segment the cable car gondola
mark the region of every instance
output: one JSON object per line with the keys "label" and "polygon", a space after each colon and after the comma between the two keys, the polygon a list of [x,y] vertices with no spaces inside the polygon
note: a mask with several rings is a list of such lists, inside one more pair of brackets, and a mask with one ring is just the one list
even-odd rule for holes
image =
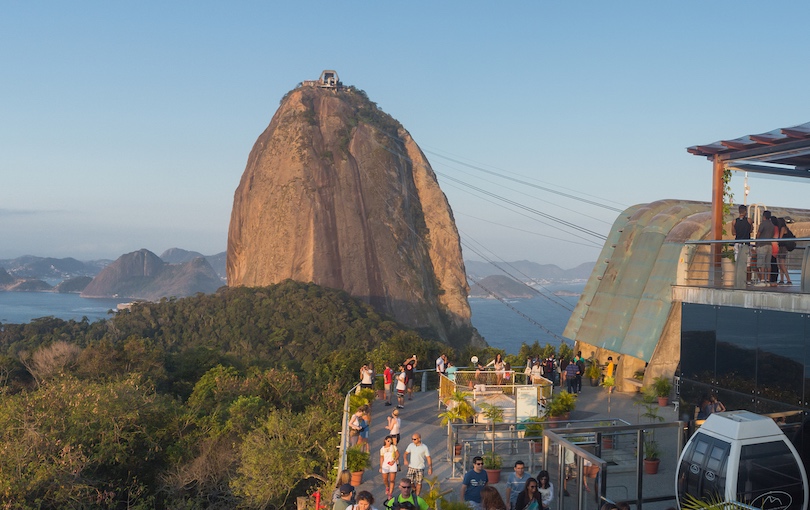
{"label": "cable car gondola", "polygon": [[808,510],[808,482],[802,461],[796,449],[772,419],[746,411],[730,411],[712,414],[688,441],[679,459],[676,483],[678,505],[681,509],[687,495],[707,501],[736,501],[765,510]]}

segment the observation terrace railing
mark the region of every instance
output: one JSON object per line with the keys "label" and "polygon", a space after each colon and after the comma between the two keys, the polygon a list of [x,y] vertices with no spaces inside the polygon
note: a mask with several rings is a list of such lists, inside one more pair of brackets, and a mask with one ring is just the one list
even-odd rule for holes
{"label": "observation terrace railing", "polygon": [[[685,242],[679,262],[676,280],[677,286],[702,287],[810,294],[810,242],[810,238],[790,238],[797,243],[794,251],[786,252],[785,263],[792,285],[788,286],[758,286],[755,245],[758,240],[689,241]],[[712,253],[713,246],[717,246],[721,253],[720,263],[716,266]],[[764,239],[757,242],[763,243],[778,242],[780,239]]]}

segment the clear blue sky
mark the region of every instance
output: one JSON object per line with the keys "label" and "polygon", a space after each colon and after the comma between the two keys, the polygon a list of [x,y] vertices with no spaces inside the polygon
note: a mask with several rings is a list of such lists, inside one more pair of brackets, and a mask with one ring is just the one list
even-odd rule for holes
{"label": "clear blue sky", "polygon": [[[686,152],[685,147],[808,122],[808,2],[687,1],[683,2],[450,2],[4,2],[0,4],[0,259],[26,255],[109,259],[144,247],[157,253],[174,246],[209,254],[224,251],[234,193],[253,143],[269,122],[283,95],[302,80],[317,78],[323,69],[337,69],[342,81],[365,90],[379,106],[399,120],[427,153],[453,208],[465,244],[507,260],[526,259],[568,267],[597,258],[601,244],[573,237],[569,228],[539,223],[531,213],[518,214],[467,192],[445,175],[484,188],[528,207],[606,235],[617,213],[508,181],[435,156],[441,153],[477,166],[618,207],[665,198],[709,200],[711,164]],[[807,208],[807,186],[752,177],[750,202]],[[732,180],[736,197],[742,197],[742,176]],[[465,258],[479,258],[465,246]]]}

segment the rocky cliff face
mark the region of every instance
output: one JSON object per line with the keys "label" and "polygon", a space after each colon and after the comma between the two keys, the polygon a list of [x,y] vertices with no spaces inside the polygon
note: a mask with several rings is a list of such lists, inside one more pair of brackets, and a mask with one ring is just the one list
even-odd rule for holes
{"label": "rocky cliff face", "polygon": [[148,250],[144,249],[123,255],[102,270],[81,292],[81,297],[127,297],[150,300],[155,300],[165,297],[183,297],[193,295],[199,292],[211,293],[221,286],[218,276],[204,258],[196,258],[186,263],[175,265],[166,263],[156,255]]}
{"label": "rocky cliff face", "polygon": [[356,89],[326,90],[301,86],[289,93],[253,148],[235,196],[228,238],[227,273],[229,286],[263,286],[290,279],[342,289],[414,328],[432,328],[440,338],[470,341],[471,330],[468,291],[457,229],[448,203],[425,156],[406,130]]}

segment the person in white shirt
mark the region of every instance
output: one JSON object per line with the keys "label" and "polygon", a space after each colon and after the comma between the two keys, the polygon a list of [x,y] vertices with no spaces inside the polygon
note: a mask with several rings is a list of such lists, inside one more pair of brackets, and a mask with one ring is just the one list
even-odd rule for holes
{"label": "person in white shirt", "polygon": [[405,465],[409,467],[408,472],[408,478],[410,478],[415,486],[415,494],[419,497],[421,490],[422,482],[425,470],[427,468],[428,475],[432,475],[432,461],[428,447],[421,442],[421,434],[415,432],[412,437],[412,443],[408,445],[404,453]]}

